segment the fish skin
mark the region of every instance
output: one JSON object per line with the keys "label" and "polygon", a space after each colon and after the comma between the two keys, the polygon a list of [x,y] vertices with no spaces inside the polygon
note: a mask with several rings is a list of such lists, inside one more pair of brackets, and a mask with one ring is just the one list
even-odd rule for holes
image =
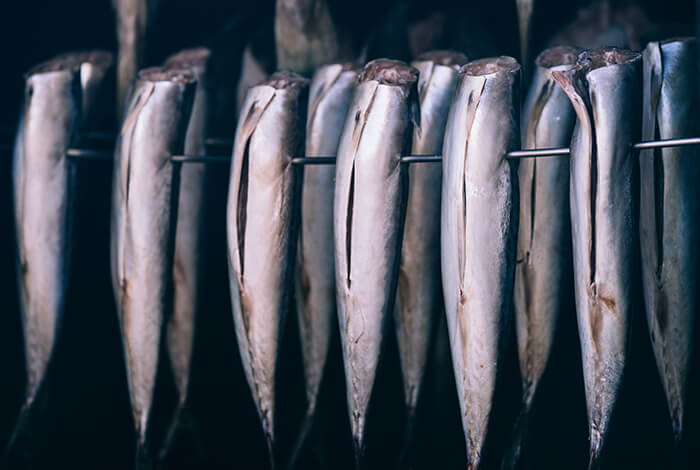
{"label": "fish skin", "polygon": [[570,197],[573,249],[574,287],[590,437],[590,469],[597,466],[620,390],[627,356],[629,324],[635,308],[636,286],[634,281],[639,262],[635,179],[638,162],[630,149],[631,144],[639,140],[641,128],[642,71],[641,54],[623,49],[605,48],[583,52],[577,61],[577,66],[567,72],[555,71],[553,76],[570,98],[578,117],[572,138],[570,164]]}
{"label": "fish skin", "polygon": [[[40,387],[45,379],[56,341],[60,333],[70,269],[74,205],[77,179],[76,168],[65,156],[65,149],[79,142],[81,133],[94,126],[107,107],[102,99],[113,63],[113,57],[108,51],[94,51],[62,54],[30,71],[27,76],[25,103],[16,138],[13,161],[13,189],[18,250],[18,271],[22,320],[24,326],[25,350],[27,361],[27,386],[24,404],[7,448],[11,447],[28,425],[29,414]],[[42,117],[46,115],[52,116],[51,121]],[[45,200],[53,201],[47,208]],[[45,210],[50,215],[40,215]]]}
{"label": "fish skin", "polygon": [[467,447],[468,469],[481,469],[482,450],[489,431],[488,423],[494,406],[493,399],[504,359],[510,321],[518,216],[518,192],[517,169],[505,156],[507,152],[519,147],[519,105],[520,67],[514,58],[498,57],[471,62],[462,68],[456,93],[449,113],[443,148],[443,174],[441,220],[441,264],[444,300],[455,375]]}
{"label": "fish skin", "polygon": [[[396,300],[394,314],[394,323],[403,377],[405,402],[409,418],[412,422],[418,401],[437,315],[442,311],[440,272],[440,205],[442,172],[440,165],[424,164],[415,164],[408,167],[409,186]],[[418,92],[421,115],[421,127],[413,130],[411,155],[441,155],[448,112],[457,86],[459,68],[468,61],[464,54],[448,51],[433,51],[420,56],[411,65],[419,71]]]}
{"label": "fish skin", "polygon": [[128,387],[137,438],[137,465],[147,465],[140,460],[149,460],[147,449],[147,434],[156,376],[163,325],[171,311],[173,300],[173,258],[179,184],[179,173],[169,156],[180,154],[184,149],[185,137],[196,88],[195,78],[189,71],[158,68],[141,70],[135,83],[115,149],[112,197],[111,260],[113,285],[124,349]]}
{"label": "fish skin", "polygon": [[308,80],[294,73],[285,71],[275,73],[267,80],[249,89],[236,130],[231,169],[227,213],[227,232],[229,272],[234,324],[240,353],[246,377],[256,405],[274,466],[274,427],[275,379],[279,343],[291,295],[297,233],[300,178],[298,171],[291,163],[292,158],[303,153],[305,114]]}
{"label": "fish skin", "polygon": [[334,234],[337,307],[347,389],[347,398],[357,466],[362,460],[366,416],[380,357],[386,324],[394,308],[407,190],[407,175],[404,165],[400,165],[400,157],[410,147],[411,121],[419,123],[416,86],[418,71],[402,62],[380,59],[368,63],[364,68],[344,124],[337,155],[334,203]]}
{"label": "fish skin", "polygon": [[[571,236],[568,191],[569,187],[569,163],[567,158],[522,159],[519,165],[520,206],[517,255],[514,289],[514,305],[516,333],[522,382],[522,406],[520,415],[515,425],[513,444],[503,468],[512,468],[517,463],[532,410],[533,400],[540,380],[547,367],[559,315],[567,294],[568,281],[572,274]],[[545,50],[537,58],[531,87],[525,102],[522,117],[522,149],[567,147],[570,142],[576,117],[568,97],[552,78],[552,70],[567,70],[574,66],[580,49],[562,46]]]}
{"label": "fish skin", "polygon": [[[642,150],[640,157],[641,196],[640,211],[640,234],[644,296],[651,341],[667,401],[676,443],[682,438],[687,405],[687,387],[693,341],[693,331],[698,304],[699,279],[700,207],[696,193],[697,182],[700,178],[700,161],[697,147],[671,147],[657,150]],[[696,136],[700,130],[697,100],[688,99],[696,92],[696,61],[697,47],[695,38],[684,38],[649,43],[643,54],[644,65],[643,140],[669,139]]]}
{"label": "fish skin", "polygon": [[278,69],[286,69],[307,76],[311,76],[317,67],[339,60],[341,55],[338,33],[332,19],[326,0],[277,0],[276,4],[274,29],[275,33],[277,64]]}
{"label": "fish skin", "polygon": [[[181,168],[173,266],[173,310],[166,324],[166,344],[178,394],[178,402],[164,451],[166,451],[179,424],[182,410],[186,406],[195,333],[197,311],[200,304],[204,273],[204,261],[206,254],[205,235],[206,194],[208,169],[205,163],[188,163]],[[194,99],[185,138],[184,155],[206,156],[205,140],[207,136],[213,104],[209,71],[211,52],[206,47],[182,50],[165,61],[164,67],[191,71],[197,81]]]}
{"label": "fish skin", "polygon": [[128,104],[129,94],[133,82],[139,71],[145,64],[147,30],[160,0],[112,0],[112,5],[115,11],[115,17],[117,29],[118,49],[117,78],[117,112],[120,119]]}
{"label": "fish skin", "polygon": [[[309,165],[304,168],[304,182],[301,192],[301,219],[298,243],[295,282],[295,295],[304,369],[308,419],[313,416],[331,339],[335,325],[336,306],[333,234],[333,198],[335,183],[335,167],[327,165]],[[315,73],[310,86],[306,132],[306,157],[336,155],[345,118],[354,92],[359,70],[352,64],[337,63],[320,67]]]}

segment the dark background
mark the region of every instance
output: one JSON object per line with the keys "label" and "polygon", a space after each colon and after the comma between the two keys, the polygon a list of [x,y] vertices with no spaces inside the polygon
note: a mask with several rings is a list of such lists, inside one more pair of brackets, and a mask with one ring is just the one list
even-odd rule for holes
{"label": "dark background", "polygon": [[[109,204],[111,165],[97,161],[81,163],[74,247],[75,254],[63,328],[56,351],[49,384],[33,424],[32,440],[22,446],[30,451],[34,468],[130,469],[134,442],[117,320],[109,279]],[[228,168],[219,169],[211,185],[208,280],[197,333],[190,402],[197,422],[200,453],[195,452],[192,436],[183,433],[165,468],[218,468],[265,469],[268,461],[258,420],[238,358],[229,303],[225,255],[224,208]],[[0,128],[14,128],[22,94],[22,75],[30,66],[64,51],[98,48],[116,50],[114,16],[109,0],[6,0],[0,9],[0,42],[3,46],[0,80]],[[609,443],[608,468],[671,468],[671,428],[649,341],[642,308],[634,319],[630,360],[622,398]],[[538,394],[534,458],[537,468],[585,468],[588,448],[584,398],[573,308],[564,312],[551,366]],[[162,0],[150,36],[148,64],[158,64],[169,54],[184,47],[216,43],[237,59],[243,44],[255,34],[269,37],[274,1]],[[14,269],[15,246],[12,221],[10,135],[0,134],[0,395],[0,448],[4,447],[21,404],[24,387],[24,365]],[[465,451],[451,371],[444,349],[436,348],[429,373],[412,455],[417,468],[465,468]],[[394,468],[398,459],[404,430],[402,391],[393,336],[389,338],[369,422],[367,453],[372,468]],[[320,458],[332,468],[352,468],[353,458],[343,388],[342,368],[337,341],[328,369],[314,442],[324,442],[322,453],[309,446],[302,456],[300,468],[316,467]],[[489,35],[492,54],[518,55],[517,24],[514,0],[465,1],[415,0],[407,1],[409,19],[423,17],[438,9],[447,11],[450,18],[469,18],[475,30]],[[288,454],[304,405],[295,321],[288,321],[284,339],[278,398],[281,460]],[[340,26],[352,31],[359,44],[397,2],[390,0],[331,1],[332,11]],[[500,391],[497,430],[490,447],[492,461],[496,461],[518,408],[519,382],[514,349]],[[572,19],[583,1],[537,0],[533,31],[533,50],[539,50],[557,29]],[[687,34],[695,17],[693,0],[639,1],[654,21],[677,24],[677,34]],[[157,448],[176,398],[167,366],[160,369],[151,437]],[[693,372],[686,449],[698,445],[698,374]],[[217,136],[232,135],[234,116],[223,116],[217,127]],[[0,465],[21,469],[22,456],[15,455]],[[687,468],[700,468],[700,459],[688,451]],[[247,21],[229,22],[244,13]],[[231,87],[235,86],[237,70],[232,70]],[[216,33],[229,23],[228,33]]]}

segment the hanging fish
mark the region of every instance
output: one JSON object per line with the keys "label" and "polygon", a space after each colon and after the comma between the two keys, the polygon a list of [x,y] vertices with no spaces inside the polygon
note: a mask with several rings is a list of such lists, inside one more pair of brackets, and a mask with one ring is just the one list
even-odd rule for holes
{"label": "hanging fish", "polygon": [[518,16],[519,35],[521,56],[520,59],[527,69],[529,63],[530,39],[532,16],[534,8],[535,0],[516,0],[516,4]]}
{"label": "hanging fish", "polygon": [[117,29],[117,37],[119,45],[117,72],[117,107],[118,117],[121,118],[124,110],[127,105],[128,93],[139,70],[145,64],[147,31],[160,0],[112,0],[112,5],[114,9]]}
{"label": "hanging fish", "polygon": [[[504,466],[512,469],[519,459],[524,436],[528,431],[533,409],[533,401],[540,380],[547,367],[560,311],[564,304],[571,275],[571,236],[568,193],[569,189],[569,158],[522,159],[519,166],[520,212],[514,294],[515,318],[522,388],[522,409],[515,426],[513,443]],[[567,71],[575,65],[579,49],[562,46],[545,50],[537,58],[532,85],[524,105],[522,135],[523,149],[568,147],[576,118],[574,110],[568,98],[552,77],[552,70]]]}
{"label": "hanging fish", "polygon": [[182,153],[196,85],[194,76],[188,71],[159,68],[149,68],[139,72],[116,146],[112,194],[111,260],[113,285],[123,342],[129,392],[137,440],[136,467],[148,469],[152,465],[147,438],[158,364],[162,329],[173,304],[173,255],[178,202],[179,174],[169,157]]}
{"label": "hanging fish", "polygon": [[419,71],[402,62],[384,59],[370,61],[363,69],[342,132],[337,156],[334,207],[335,268],[338,314],[346,380],[347,396],[356,462],[360,465],[363,454],[366,417],[381,353],[385,327],[394,307],[407,192],[407,173],[399,158],[410,149],[411,122],[419,123],[416,85]]}
{"label": "hanging fish", "polygon": [[520,67],[515,59],[508,57],[496,57],[471,62],[462,68],[456,94],[450,109],[444,140],[441,227],[441,259],[443,292],[456,381],[467,447],[469,469],[481,469],[484,444],[489,435],[489,422],[494,406],[493,400],[499,374],[502,368],[510,320],[518,217],[518,186],[516,168],[506,157],[506,153],[519,147],[519,103]]}
{"label": "hanging fish", "polygon": [[27,381],[24,402],[7,448],[11,449],[16,439],[26,431],[32,408],[47,376],[56,342],[60,333],[70,272],[73,219],[76,185],[76,168],[66,156],[66,150],[79,142],[86,128],[93,126],[101,112],[108,108],[101,99],[113,62],[111,54],[104,51],[93,51],[89,53],[75,53],[63,54],[30,70],[26,75],[25,98],[15,143],[13,162],[13,185],[16,237],[18,245],[18,269],[20,302],[27,369]]}
{"label": "hanging fish", "polygon": [[[333,198],[335,183],[335,167],[328,165],[309,165],[304,168],[304,182],[301,194],[301,220],[298,244],[295,280],[295,297],[304,371],[307,406],[302,428],[292,460],[294,460],[312,425],[331,339],[336,327],[336,305],[333,234]],[[321,66],[313,76],[310,87],[306,133],[306,157],[336,155],[343,125],[355,88],[359,71],[350,63]]]}
{"label": "hanging fish", "polygon": [[628,331],[636,294],[635,275],[638,264],[635,176],[637,162],[630,145],[639,140],[641,127],[642,72],[641,67],[641,54],[623,49],[603,48],[584,52],[578,58],[576,67],[568,71],[553,71],[553,76],[570,98],[578,117],[571,143],[570,174],[570,195],[575,296],[590,436],[590,468],[597,467],[619,393],[627,356]]}
{"label": "hanging fish", "polygon": [[287,69],[306,76],[311,76],[317,67],[338,60],[340,55],[340,47],[337,32],[326,0],[277,0],[275,15],[275,35],[277,62],[278,69]]}
{"label": "hanging fish", "polygon": [[[173,310],[166,324],[166,344],[178,394],[178,403],[161,454],[165,456],[173,442],[177,428],[190,426],[194,434],[194,422],[187,402],[197,312],[201,301],[201,292],[204,274],[205,242],[205,219],[206,209],[207,165],[202,163],[189,163],[180,168],[180,179],[173,268],[173,287],[174,295]],[[209,79],[210,51],[205,48],[196,48],[182,51],[166,60],[164,67],[172,69],[182,69],[190,71],[197,81],[196,90],[185,138],[184,151],[186,155],[201,156],[206,155],[205,140],[208,134],[212,104],[212,93]]]}
{"label": "hanging fish", "polygon": [[[442,171],[440,165],[427,163],[409,165],[409,187],[400,263],[394,323],[403,378],[405,404],[408,415],[406,447],[409,447],[416,411],[437,316],[442,310],[440,275],[440,233],[439,226]],[[411,64],[419,71],[418,92],[421,115],[421,127],[413,129],[411,155],[438,155],[442,153],[443,138],[450,105],[457,85],[459,68],[467,62],[467,57],[460,53],[449,51],[433,51],[422,54]]]}
{"label": "hanging fish", "polygon": [[[687,390],[695,317],[697,311],[700,273],[698,266],[700,237],[700,203],[697,197],[697,183],[700,179],[700,153],[697,147],[670,147],[642,151],[640,162],[641,192],[640,231],[644,296],[651,340],[668,404],[676,445],[682,437],[687,406]],[[696,68],[697,43],[694,37],[648,43],[644,53],[643,140],[668,139],[698,136],[700,131],[697,100],[691,99],[697,91]]]}
{"label": "hanging fish", "polygon": [[305,114],[307,100],[308,80],[292,72],[281,71],[248,90],[236,131],[231,170],[227,214],[227,232],[230,285],[234,322],[239,349],[244,369],[260,418],[274,468],[275,377],[279,344],[292,289],[291,277],[295,257],[300,173],[290,162],[294,156],[303,155]]}

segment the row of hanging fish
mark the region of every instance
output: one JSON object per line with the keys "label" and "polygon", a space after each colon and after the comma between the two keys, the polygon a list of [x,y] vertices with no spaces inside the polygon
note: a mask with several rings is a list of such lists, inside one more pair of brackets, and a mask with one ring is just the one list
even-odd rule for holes
{"label": "row of hanging fish", "polygon": [[[687,400],[686,387],[697,298],[698,202],[692,191],[700,171],[697,148],[687,147],[632,152],[631,144],[640,140],[688,137],[698,134],[697,103],[686,98],[694,92],[695,38],[649,43],[643,54],[611,48],[582,51],[572,47],[550,48],[539,55],[532,85],[520,111],[520,66],[512,57],[468,61],[461,53],[439,51],[422,55],[411,65],[383,58],[359,67],[349,62],[319,66],[311,79],[280,70],[246,91],[235,133],[226,218],[230,287],[237,344],[272,459],[275,454],[275,381],[280,337],[291,302],[295,301],[306,387],[307,410],[300,443],[313,420],[332,335],[340,331],[347,388],[347,404],[358,466],[362,465],[368,412],[386,335],[396,334],[408,417],[411,421],[421,394],[424,370],[438,315],[445,311],[470,468],[479,469],[495,403],[510,325],[515,322],[522,380],[522,408],[505,466],[516,464],[538,385],[547,367],[567,279],[573,276],[589,425],[591,466],[597,465],[620,392],[627,354],[629,323],[641,301],[635,275],[640,268],[649,330],[677,441],[682,437]],[[189,370],[204,253],[202,235],[207,169],[202,163],[174,164],[172,154],[203,155],[211,107],[207,76],[208,50],[195,48],[172,56],[163,66],[141,70],[130,93],[115,150],[112,195],[112,281],[118,309],[140,464],[152,464],[148,430],[162,335],[180,394],[173,429],[186,419]],[[27,73],[24,107],[16,138],[13,177],[21,311],[27,361],[26,397],[13,438],[24,432],[38,392],[46,380],[62,319],[70,258],[75,165],[66,155],[96,119],[113,62],[109,53],[65,54]],[[505,154],[519,148],[545,148],[571,145],[571,157],[524,160],[518,165]],[[442,164],[401,164],[402,154],[443,154]],[[293,156],[337,156],[336,165],[292,165]]]}

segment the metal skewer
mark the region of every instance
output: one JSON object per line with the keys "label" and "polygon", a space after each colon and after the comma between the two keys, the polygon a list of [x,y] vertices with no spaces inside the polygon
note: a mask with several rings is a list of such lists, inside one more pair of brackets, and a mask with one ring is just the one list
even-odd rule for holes
{"label": "metal skewer", "polygon": [[[533,149],[510,151],[505,158],[512,159],[570,156],[570,148],[549,148],[547,149]],[[631,148],[636,151],[648,149],[683,146],[700,145],[700,137],[690,137],[692,138],[672,139],[638,142]],[[231,156],[219,155],[204,156],[179,155],[171,157],[172,162],[185,163],[226,163],[230,161]],[[67,156],[74,158],[99,159],[112,159],[112,152],[88,149],[78,149],[72,148],[67,151]],[[292,164],[299,165],[316,165],[335,164],[335,156],[320,156],[318,157],[296,157],[292,159]],[[432,163],[441,162],[442,158],[440,155],[409,155],[401,157],[401,163]],[[219,145],[225,145],[228,139],[206,139]]]}

